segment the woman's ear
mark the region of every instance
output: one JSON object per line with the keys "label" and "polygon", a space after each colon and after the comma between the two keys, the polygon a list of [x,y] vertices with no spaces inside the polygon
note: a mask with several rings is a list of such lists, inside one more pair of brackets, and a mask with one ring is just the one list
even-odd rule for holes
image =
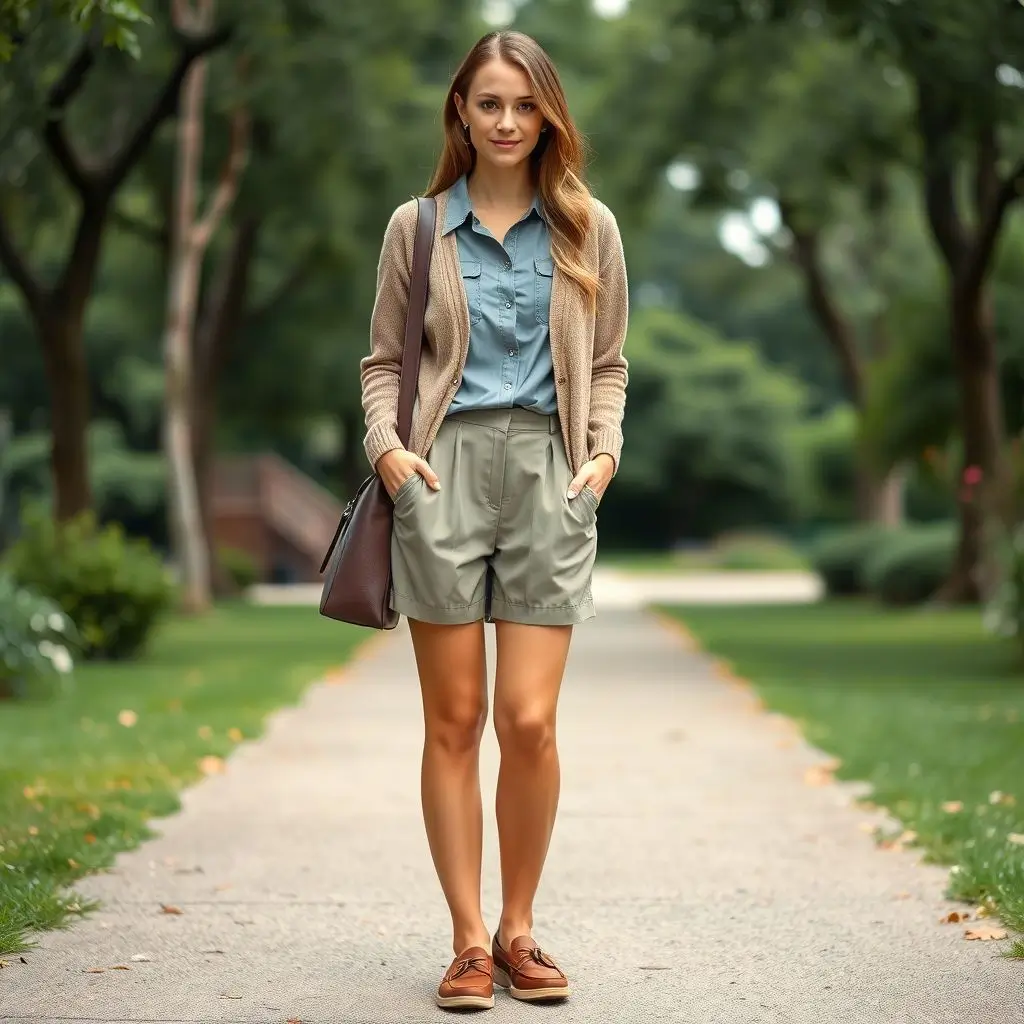
{"label": "woman's ear", "polygon": [[455,103],[456,109],[460,119],[461,123],[466,124],[465,109],[465,103],[462,97],[456,93],[453,98]]}

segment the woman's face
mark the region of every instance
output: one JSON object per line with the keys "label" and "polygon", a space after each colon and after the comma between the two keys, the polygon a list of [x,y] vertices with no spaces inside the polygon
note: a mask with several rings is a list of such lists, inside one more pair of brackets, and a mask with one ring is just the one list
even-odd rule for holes
{"label": "woman's face", "polygon": [[455,96],[455,101],[463,124],[469,123],[470,141],[476,150],[478,158],[505,170],[527,159],[539,140],[544,121],[526,75],[517,67],[495,58],[482,66],[471,81],[467,97]]}

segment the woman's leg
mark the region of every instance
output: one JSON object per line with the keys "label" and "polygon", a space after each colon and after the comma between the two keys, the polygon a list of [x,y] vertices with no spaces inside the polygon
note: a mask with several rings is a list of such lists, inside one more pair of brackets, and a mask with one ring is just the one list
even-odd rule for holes
{"label": "woman's leg", "polygon": [[556,741],[556,706],[572,634],[572,626],[527,625],[500,620],[496,622],[497,647],[494,722],[501,753],[496,800],[503,897],[499,942],[506,949],[515,937],[533,932],[533,905],[554,824],[560,785],[560,772]]}
{"label": "woman's leg", "polygon": [[482,621],[463,625],[437,625],[409,619],[423,701],[425,734],[421,776],[421,798],[429,848],[453,920],[453,948],[456,956],[472,946],[489,947],[489,936],[481,908],[482,813],[479,774],[479,747],[488,712],[484,637]]}

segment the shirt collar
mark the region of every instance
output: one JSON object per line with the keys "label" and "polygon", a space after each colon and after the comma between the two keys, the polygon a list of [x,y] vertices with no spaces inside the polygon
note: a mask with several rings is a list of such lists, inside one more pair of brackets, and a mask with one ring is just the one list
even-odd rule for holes
{"label": "shirt collar", "polygon": [[[464,173],[449,189],[442,232],[442,237],[464,224],[466,220],[472,213],[472,205],[468,192],[467,177]],[[539,192],[535,192],[534,197],[528,212],[534,213],[543,220],[546,220]]]}

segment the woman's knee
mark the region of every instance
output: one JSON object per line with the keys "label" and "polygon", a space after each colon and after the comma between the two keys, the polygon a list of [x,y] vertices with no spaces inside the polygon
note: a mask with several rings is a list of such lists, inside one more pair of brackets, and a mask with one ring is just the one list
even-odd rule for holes
{"label": "woman's knee", "polygon": [[555,716],[546,710],[514,707],[495,711],[495,730],[499,744],[502,749],[510,748],[527,753],[541,753],[555,746]]}
{"label": "woman's knee", "polygon": [[449,705],[434,708],[426,717],[425,726],[426,742],[451,754],[462,754],[474,751],[479,747],[488,716],[488,709],[486,699],[461,699]]}

